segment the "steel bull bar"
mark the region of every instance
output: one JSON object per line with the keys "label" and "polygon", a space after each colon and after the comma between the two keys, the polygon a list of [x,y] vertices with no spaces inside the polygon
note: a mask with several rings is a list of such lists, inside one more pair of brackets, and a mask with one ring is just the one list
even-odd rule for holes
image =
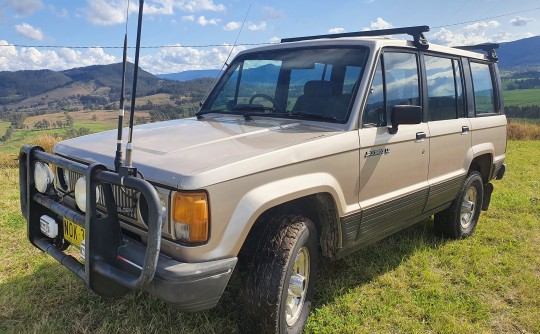
{"label": "steel bull bar", "polygon": [[[131,176],[122,176],[117,173],[111,172],[102,164],[94,163],[89,166],[47,153],[40,146],[23,146],[20,152],[19,159],[20,193],[21,210],[27,222],[27,235],[30,242],[35,246],[50,255],[82,279],[91,290],[104,297],[118,297],[126,294],[131,290],[144,288],[153,280],[160,252],[162,219],[159,198],[155,189],[148,181]],[[148,207],[148,237],[143,265],[138,275],[121,270],[118,264],[118,248],[124,244],[111,184],[137,190],[146,200]],[[39,161],[75,172],[86,176],[86,213],[84,214],[61,203],[64,197],[51,190],[44,194],[38,192],[35,186],[34,173],[35,163]],[[64,252],[65,247],[63,239],[63,222],[65,218],[85,229],[85,244],[81,252],[84,257],[84,264]],[[45,215],[54,218],[59,226],[58,236],[53,239],[43,234],[40,229],[40,218]],[[97,212],[96,191],[98,184],[101,188],[107,213]]]}

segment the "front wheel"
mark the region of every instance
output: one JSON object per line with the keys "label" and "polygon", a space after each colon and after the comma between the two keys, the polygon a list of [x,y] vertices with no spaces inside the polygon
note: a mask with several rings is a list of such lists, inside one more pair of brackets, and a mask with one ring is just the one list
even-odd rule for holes
{"label": "front wheel", "polygon": [[318,252],[317,241],[317,232],[313,223],[307,218],[296,215],[286,215],[276,217],[268,221],[258,236],[258,241],[254,242],[240,270],[243,283],[242,296],[243,307],[241,313],[243,324],[243,331],[251,333],[301,333],[304,327],[310,311],[317,271]]}
{"label": "front wheel", "polygon": [[470,236],[473,232],[478,222],[483,201],[483,183],[479,172],[473,171],[467,177],[459,194],[449,208],[435,215],[435,229],[437,233],[450,238],[459,239]]}

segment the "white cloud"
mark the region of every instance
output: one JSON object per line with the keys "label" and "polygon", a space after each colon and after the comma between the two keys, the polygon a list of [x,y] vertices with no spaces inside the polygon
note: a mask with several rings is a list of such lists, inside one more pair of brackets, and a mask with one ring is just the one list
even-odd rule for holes
{"label": "white cloud", "polygon": [[[152,73],[171,73],[189,70],[216,68],[222,67],[231,49],[231,46],[224,46],[208,48],[203,48],[181,47],[178,43],[174,47],[164,48],[155,55],[151,55],[141,56],[140,61],[141,68]],[[241,46],[235,46],[231,59],[239,52],[246,48]]]}
{"label": "white cloud", "polygon": [[434,43],[452,46],[463,45],[471,45],[495,41],[501,42],[511,40],[511,35],[503,33],[496,33],[490,34],[489,31],[499,27],[500,23],[496,21],[489,21],[487,22],[477,22],[473,24],[465,26],[464,28],[459,31],[455,32],[442,28],[438,31],[432,34],[430,38]]}
{"label": "white cloud", "polygon": [[206,19],[205,16],[199,16],[197,23],[202,26],[211,25],[217,25],[220,20],[218,19]]}
{"label": "white cloud", "polygon": [[[89,22],[96,25],[111,25],[125,23],[127,3],[125,0],[113,0],[109,1],[103,0],[87,0],[88,6],[89,6],[86,10],[86,17]],[[137,12],[137,6],[129,5],[130,13]]]}
{"label": "white cloud", "polygon": [[240,28],[241,24],[240,22],[232,21],[228,23],[223,27],[223,29],[228,31],[232,30],[236,30],[236,29]]}
{"label": "white cloud", "polygon": [[161,0],[162,2],[166,2],[173,3],[178,2],[175,4],[179,9],[191,12],[210,11],[223,11],[227,8],[222,4],[214,4],[212,0],[199,0],[183,1]]}
{"label": "white cloud", "polygon": [[264,9],[265,18],[268,19],[280,19],[284,17],[285,15],[282,13],[284,12],[279,11],[272,7],[268,6],[267,5]]}
{"label": "white cloud", "polygon": [[525,26],[529,23],[534,21],[534,19],[530,18],[520,17],[522,16],[517,16],[511,20],[510,19],[510,23],[514,26]]}
{"label": "white cloud", "polygon": [[70,15],[69,14],[66,8],[58,9],[53,5],[49,5],[48,7],[51,12],[56,16],[60,18],[66,18]]}
{"label": "white cloud", "polygon": [[464,27],[463,30],[468,32],[483,33],[484,33],[489,30],[492,29],[496,28],[500,26],[500,23],[496,21],[492,20],[492,21],[485,22],[485,21],[473,23]]}
{"label": "white cloud", "polygon": [[341,33],[345,32],[345,29],[341,27],[334,27],[336,28],[332,28],[328,30],[328,33],[334,34]]}
{"label": "white cloud", "polygon": [[42,31],[38,28],[35,28],[29,24],[25,23],[15,25],[15,28],[19,34],[29,39],[40,41],[44,39],[44,35]]}
{"label": "white cloud", "polygon": [[[62,70],[73,68],[93,65],[114,63],[119,61],[116,57],[105,53],[102,48],[93,48],[85,50],[77,50],[66,48],[55,50],[40,50],[36,48],[17,48],[13,46],[0,46],[0,71],[33,70],[41,69]],[[6,40],[0,40],[0,45],[10,45]]]}
{"label": "white cloud", "polygon": [[43,4],[41,0],[4,0],[0,2],[1,7],[0,12],[3,10],[13,10],[17,15],[22,16],[27,16],[38,10],[43,9]]}
{"label": "white cloud", "polygon": [[274,36],[270,38],[269,41],[271,43],[279,43],[281,42],[281,38],[277,37],[278,36]]}
{"label": "white cloud", "polygon": [[364,27],[363,30],[373,30],[388,29],[393,28],[393,25],[380,17],[378,17],[374,22],[373,20],[370,24],[370,27]]}
{"label": "white cloud", "polygon": [[[150,0],[145,3],[144,10],[144,14],[149,16],[164,15],[174,15],[176,10],[187,12],[214,11],[223,11],[227,8],[222,4],[216,4],[211,0]],[[93,24],[100,25],[111,25],[124,23],[127,5],[127,0],[87,0],[87,8],[85,8],[85,14],[88,21]],[[131,1],[129,8],[130,14],[138,12],[138,6],[136,1]]]}
{"label": "white cloud", "polygon": [[252,31],[265,30],[267,25],[265,21],[262,21],[257,24],[258,23],[249,23],[248,25],[248,29]]}
{"label": "white cloud", "polygon": [[182,16],[182,20],[185,21],[194,21],[195,19],[194,15],[190,15],[188,16]]}

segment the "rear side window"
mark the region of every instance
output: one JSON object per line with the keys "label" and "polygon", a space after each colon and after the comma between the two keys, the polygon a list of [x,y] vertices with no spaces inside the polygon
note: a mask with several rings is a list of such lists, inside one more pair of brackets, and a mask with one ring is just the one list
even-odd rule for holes
{"label": "rear side window", "polygon": [[474,91],[475,110],[477,115],[492,113],[496,112],[495,108],[494,91],[492,76],[489,65],[487,64],[471,62],[470,65]]}
{"label": "rear side window", "polygon": [[453,59],[436,56],[428,56],[427,54],[424,58],[429,106],[429,120],[434,121],[452,119],[463,117],[464,109],[463,89],[460,72],[461,74],[460,64],[457,60]]}

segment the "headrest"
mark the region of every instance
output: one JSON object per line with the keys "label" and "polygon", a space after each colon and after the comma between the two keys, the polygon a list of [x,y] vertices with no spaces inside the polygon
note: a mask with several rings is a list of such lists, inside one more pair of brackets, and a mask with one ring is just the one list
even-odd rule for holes
{"label": "headrest", "polygon": [[332,85],[329,81],[317,80],[313,80],[311,81],[307,81],[304,86],[304,95],[307,96],[311,96],[328,97],[332,96]]}

